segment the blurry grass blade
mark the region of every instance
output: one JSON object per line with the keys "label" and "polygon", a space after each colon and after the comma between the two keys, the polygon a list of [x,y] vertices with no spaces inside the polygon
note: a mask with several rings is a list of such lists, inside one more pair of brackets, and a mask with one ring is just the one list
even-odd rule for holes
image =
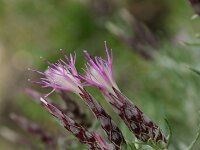
{"label": "blurry grass blade", "polygon": [[195,43],[185,42],[183,43],[187,46],[200,46],[200,43]]}
{"label": "blurry grass blade", "polygon": [[137,148],[136,148],[134,143],[128,143],[127,146],[127,150],[137,150]]}
{"label": "blurry grass blade", "polygon": [[200,75],[200,71],[196,69],[189,67],[190,70],[194,72],[198,75]]}
{"label": "blurry grass blade", "polygon": [[170,142],[171,144],[172,131],[172,129],[168,119],[166,117],[165,120],[169,133],[168,138],[167,136],[168,143],[167,141],[167,146],[166,146],[168,149]]}
{"label": "blurry grass blade", "polygon": [[189,146],[187,150],[191,150],[195,147],[194,146],[197,142],[200,137],[200,126],[198,130],[195,138]]}

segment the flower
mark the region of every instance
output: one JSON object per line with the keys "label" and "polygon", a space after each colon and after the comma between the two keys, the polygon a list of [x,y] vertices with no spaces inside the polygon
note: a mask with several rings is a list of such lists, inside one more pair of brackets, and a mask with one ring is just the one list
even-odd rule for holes
{"label": "flower", "polygon": [[[75,65],[76,56],[73,57],[71,53],[69,59],[64,53],[67,63],[60,58],[56,64],[49,63],[48,70],[43,73],[38,71],[35,71],[45,76],[45,78],[41,78],[41,82],[35,82],[41,84],[45,87],[51,87],[55,90],[61,90],[73,92],[83,99],[99,121],[100,121],[102,127],[106,133],[110,142],[114,145],[116,149],[121,149],[126,143],[122,134],[120,130],[117,126],[112,120],[111,116],[107,113],[92,95],[84,89],[84,86],[94,86],[98,87],[106,99],[117,112],[118,114],[124,122],[134,134],[138,140],[146,143],[151,140],[157,143],[159,142],[167,144],[167,140],[164,134],[159,127],[144,114],[134,103],[121,93],[114,79],[112,69],[112,52],[109,54],[107,46],[105,41],[105,48],[107,55],[107,60],[105,60],[100,57],[96,57],[92,58],[87,51],[84,51],[86,60],[87,60],[85,72],[86,74],[85,76],[78,74]],[[48,102],[42,98],[40,99],[44,106],[49,110],[51,114],[60,120],[65,123],[66,119],[73,124],[73,122],[70,118],[66,118],[64,114],[52,105],[48,104]],[[86,81],[82,84],[81,80]],[[63,119],[65,117],[65,122]]]}
{"label": "flower", "polygon": [[85,57],[87,61],[86,65],[85,73],[87,74],[84,76],[79,75],[80,79],[84,80],[88,86],[95,86],[102,90],[103,91],[108,91],[112,93],[113,93],[112,87],[113,88],[119,89],[118,88],[114,79],[112,71],[112,50],[111,53],[109,53],[106,42],[105,41],[105,48],[107,55],[107,60],[105,60],[100,57],[98,57],[92,58],[87,51],[84,51],[86,57]]}
{"label": "flower", "polygon": [[106,44],[105,42],[105,47],[107,55],[107,60],[102,59],[101,57],[97,57],[93,58],[86,52],[85,51],[87,61],[88,61],[86,65],[86,75],[79,78],[83,80],[87,83],[84,85],[94,86],[98,87],[102,93],[105,98],[117,112],[118,114],[125,123],[134,134],[140,141],[147,142],[150,140],[152,140],[156,142],[163,141],[161,142],[167,143],[166,137],[165,136],[158,126],[145,115],[134,103],[121,93],[114,79],[112,71],[112,56],[113,55],[109,54],[108,49]]}
{"label": "flower", "polygon": [[[43,85],[43,87],[52,87],[53,91],[48,94],[47,96],[55,90],[62,90],[72,92],[76,94],[84,100],[85,102],[94,114],[101,124],[101,125],[103,129],[106,133],[108,137],[109,141],[111,141],[117,149],[119,149],[124,145],[126,145],[126,143],[123,136],[121,131],[120,130],[114,122],[111,117],[103,108],[97,101],[96,99],[91,96],[89,92],[86,91],[83,87],[83,85],[78,77],[79,76],[75,67],[75,63],[76,57],[73,57],[70,53],[70,59],[64,54],[65,57],[67,61],[67,63],[61,59],[60,58],[56,64],[49,63],[50,65],[47,70],[43,73],[38,71],[35,71],[45,76],[45,78],[41,78],[41,82]],[[40,100],[46,105],[46,101],[43,101],[43,99]],[[107,62],[111,62],[110,56]],[[111,68],[112,63],[109,63],[110,68]],[[112,69],[108,69],[108,71],[111,71]],[[109,74],[107,73],[107,75],[111,75]],[[60,116],[62,115],[57,115]]]}
{"label": "flower", "polygon": [[67,62],[66,62],[61,59],[60,59],[55,63],[50,63],[48,62],[49,65],[47,70],[44,73],[36,70],[31,70],[33,71],[43,75],[45,77],[40,79],[42,80],[38,82],[36,81],[31,81],[30,79],[28,80],[34,83],[37,83],[42,85],[42,87],[52,87],[53,89],[50,93],[46,95],[46,97],[50,94],[56,90],[60,90],[69,91],[78,94],[81,92],[79,88],[83,86],[82,85],[80,81],[81,80],[77,78],[78,74],[75,66],[76,56],[77,55],[72,56],[72,54],[70,54],[70,59],[61,49],[61,51],[64,55],[65,58]]}

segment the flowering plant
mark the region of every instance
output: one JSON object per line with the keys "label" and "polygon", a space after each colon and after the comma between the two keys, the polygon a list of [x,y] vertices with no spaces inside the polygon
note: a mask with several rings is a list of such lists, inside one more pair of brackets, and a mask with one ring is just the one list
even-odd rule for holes
{"label": "flowering plant", "polygon": [[[87,62],[85,65],[85,75],[79,74],[75,66],[76,59],[76,55],[70,54],[69,58],[62,49],[61,51],[65,58],[65,61],[60,59],[55,63],[47,63],[49,64],[48,68],[45,72],[41,72],[36,70],[31,71],[36,72],[43,76],[40,81],[34,81],[29,79],[30,82],[40,84],[43,88],[51,87],[52,91],[47,94],[43,97],[40,97],[41,104],[56,118],[61,122],[65,128],[69,131],[81,142],[88,145],[90,149],[98,149],[102,150],[113,149],[126,149],[129,145],[118,127],[111,117],[98,102],[85,88],[87,86],[93,86],[98,88],[106,100],[117,113],[130,130],[136,137],[137,141],[150,146],[155,149],[167,149],[168,141],[162,130],[152,121],[130,100],[126,96],[122,94],[115,81],[112,68],[113,59],[112,54],[112,50],[109,52],[106,42],[105,43],[105,48],[107,56],[107,60],[100,57],[93,57],[86,51],[84,51]],[[105,132],[110,142],[108,142],[96,132],[90,132],[82,126],[76,122],[66,114],[58,107],[46,100],[49,95],[55,91],[70,92],[74,93],[80,97],[88,106],[100,123],[102,128]],[[132,144],[136,150],[139,144]]]}

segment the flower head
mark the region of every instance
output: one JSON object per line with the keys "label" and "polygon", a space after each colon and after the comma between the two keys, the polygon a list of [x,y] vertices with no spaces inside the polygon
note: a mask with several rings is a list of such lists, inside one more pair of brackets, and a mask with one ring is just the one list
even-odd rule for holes
{"label": "flower head", "polygon": [[[113,76],[112,67],[112,52],[109,53],[107,46],[105,41],[105,48],[107,55],[107,60],[105,60],[100,57],[96,57],[92,58],[85,50],[86,61],[87,60],[85,72],[86,72],[86,76],[79,75],[75,67],[76,56],[73,57],[71,53],[69,58],[63,52],[66,62],[60,59],[55,63],[49,63],[48,69],[44,72],[40,72],[36,70],[33,71],[43,75],[40,82],[32,81],[32,82],[41,84],[44,87],[49,87],[53,88],[52,92],[55,90],[60,90],[69,91],[74,93],[78,95],[84,100],[101,124],[102,129],[106,132],[109,140],[112,144],[110,145],[105,141],[98,135],[94,133],[90,133],[84,128],[78,124],[70,118],[62,111],[55,106],[49,103],[44,98],[40,98],[40,101],[51,114],[63,123],[64,127],[75,135],[81,142],[89,145],[91,149],[99,149],[103,150],[114,149],[121,149],[125,145],[126,147],[126,142],[119,128],[115,124],[110,116],[97,101],[89,92],[82,87],[87,86],[94,86],[98,87],[105,98],[112,106],[116,110],[118,114],[124,122],[134,134],[138,140],[146,143],[152,140],[157,143],[161,141],[165,144],[168,142],[165,136],[158,126],[145,115],[134,103],[121,93],[117,86]],[[34,97],[38,98],[38,94],[31,91],[27,91]],[[86,81],[82,84],[81,80]]]}
{"label": "flower head", "polygon": [[113,76],[112,67],[112,50],[110,54],[109,52],[105,41],[105,48],[107,55],[107,60],[105,60],[100,57],[95,56],[97,57],[92,58],[87,51],[84,51],[86,58],[87,62],[85,71],[87,75],[79,77],[87,83],[86,85],[93,86],[95,86],[104,91],[108,91],[112,93],[113,93],[112,87],[113,88],[119,89],[118,88],[116,84]]}
{"label": "flower head", "polygon": [[76,55],[72,56],[72,54],[70,54],[70,58],[66,56],[62,50],[66,60],[66,62],[61,59],[60,59],[55,63],[47,63],[49,64],[48,69],[44,72],[45,73],[34,70],[31,70],[38,73],[44,75],[40,82],[32,81],[32,82],[41,84],[43,88],[44,87],[52,87],[53,89],[48,95],[56,90],[60,90],[69,91],[74,93],[79,94],[80,90],[79,88],[82,87],[80,80],[80,79],[77,78],[78,74],[76,69],[75,67]]}

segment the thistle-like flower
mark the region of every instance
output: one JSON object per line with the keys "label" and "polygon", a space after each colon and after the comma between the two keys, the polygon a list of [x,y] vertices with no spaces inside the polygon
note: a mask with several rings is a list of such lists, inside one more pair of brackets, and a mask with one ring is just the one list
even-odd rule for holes
{"label": "thistle-like flower", "polygon": [[75,63],[76,57],[75,58],[71,54],[69,59],[66,55],[65,55],[63,51],[62,51],[67,61],[68,62],[64,62],[61,58],[56,64],[49,63],[50,65],[47,71],[43,73],[38,71],[32,70],[34,71],[41,74],[45,76],[44,78],[41,78],[41,82],[35,82],[43,85],[43,87],[52,87],[53,89],[48,95],[56,90],[59,90],[72,92],[76,94],[83,99],[94,114],[96,117],[100,122],[102,127],[106,133],[108,137],[108,138],[114,145],[117,150],[122,148],[123,145],[126,145],[126,143],[123,136],[121,131],[120,130],[111,118],[110,116],[97,101],[94,97],[91,96],[89,92],[88,92],[83,88],[83,84],[81,82],[79,78],[79,76],[75,67]]}
{"label": "thistle-like flower", "polygon": [[[69,59],[63,51],[62,51],[67,61],[67,63],[60,58],[56,64],[49,63],[48,69],[43,73],[38,71],[32,70],[45,76],[43,77],[40,82],[31,81],[40,84],[44,87],[51,87],[54,89],[48,95],[56,90],[60,90],[65,91],[72,92],[76,94],[83,99],[90,109],[94,114],[101,124],[101,126],[107,134],[109,140],[114,146],[116,150],[121,149],[123,145],[127,145],[120,130],[103,108],[97,101],[89,92],[84,89],[84,86],[97,86],[104,96],[107,101],[114,107],[118,114],[125,123],[134,134],[138,140],[147,143],[148,141],[159,142],[163,143],[165,148],[167,141],[165,136],[159,127],[152,121],[134,104],[126,97],[121,93],[115,81],[112,70],[112,51],[110,54],[105,41],[105,47],[107,55],[107,60],[105,60],[100,57],[91,57],[88,52],[84,51],[87,62],[85,71],[86,75],[80,75],[77,71],[75,65],[76,57],[71,55]],[[70,125],[70,118],[55,109],[56,111],[56,115],[54,111],[55,106],[48,104],[44,99],[40,99],[43,103],[50,112],[52,114],[60,120],[63,121],[63,117],[68,117],[68,121],[64,123]],[[71,132],[76,136],[76,133]],[[84,83],[81,82],[84,81]]]}
{"label": "thistle-like flower", "polygon": [[49,65],[47,70],[44,73],[36,70],[31,70],[38,73],[44,76],[39,82],[28,80],[34,83],[37,83],[42,85],[42,87],[50,87],[54,89],[50,92],[50,93],[46,95],[46,97],[50,94],[56,90],[60,90],[72,92],[78,94],[81,92],[79,88],[82,87],[80,80],[77,78],[78,74],[76,69],[75,67],[76,55],[72,56],[74,55],[70,54],[70,58],[66,56],[62,50],[61,51],[64,55],[65,58],[67,62],[66,62],[61,59],[59,59],[57,63],[53,64],[48,62]]}
{"label": "thistle-like flower", "polygon": [[121,93],[114,79],[112,71],[112,54],[109,54],[108,49],[106,44],[105,42],[105,47],[107,55],[107,60],[102,59],[101,57],[97,57],[93,58],[86,52],[85,51],[87,61],[88,61],[86,65],[86,75],[84,76],[80,76],[80,79],[84,80],[86,83],[86,85],[90,85],[98,87],[106,99],[117,111],[119,115],[124,121],[129,128],[135,135],[140,141],[146,142],[150,140],[158,141],[166,143],[167,141],[164,134],[162,132],[159,127],[146,116],[144,114],[140,109],[136,106],[126,97]]}
{"label": "thistle-like flower", "polygon": [[97,87],[101,90],[105,92],[107,91],[108,92],[113,93],[112,87],[118,89],[118,88],[114,79],[112,71],[112,50],[110,54],[109,52],[105,41],[105,47],[107,55],[107,60],[105,60],[100,57],[98,57],[92,58],[87,51],[84,51],[87,62],[85,71],[86,75],[85,76],[79,75],[80,79],[83,79],[85,82],[86,80],[86,85],[92,86],[96,86]]}

